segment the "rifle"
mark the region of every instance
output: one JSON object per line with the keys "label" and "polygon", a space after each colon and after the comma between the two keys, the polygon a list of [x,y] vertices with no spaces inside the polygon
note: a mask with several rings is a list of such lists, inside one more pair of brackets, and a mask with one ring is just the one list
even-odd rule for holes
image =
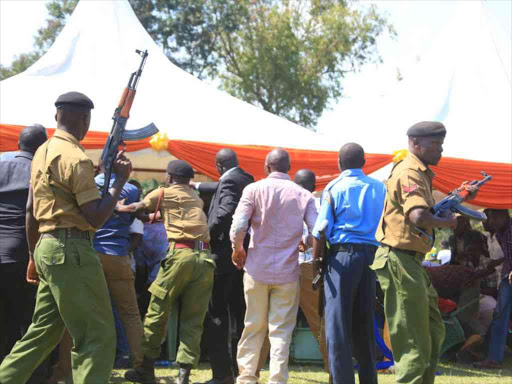
{"label": "rifle", "polygon": [[117,155],[119,146],[125,141],[133,141],[147,138],[159,132],[158,128],[152,123],[143,128],[127,131],[125,130],[130,110],[132,106],[136,92],[136,88],[148,55],[147,51],[135,50],[143,58],[137,71],[132,73],[127,86],[124,90],[118,106],[115,110],[113,117],[114,122],[101,156],[101,160],[105,167],[105,178],[102,196],[105,195],[109,188],[113,164]]}
{"label": "rifle", "polygon": [[327,249],[326,231],[328,226],[328,222],[325,218],[319,225],[319,233],[320,237],[319,239],[313,238],[313,270],[315,274],[315,277],[312,282],[312,289],[315,291],[320,289],[319,296],[318,313],[321,318],[323,315],[323,293],[321,288],[323,285],[323,281],[324,267],[326,259],[326,247]]}
{"label": "rifle", "polygon": [[323,220],[319,226],[319,233],[320,237],[319,239],[313,238],[313,264],[315,275],[315,277],[312,283],[313,290],[317,290],[320,286],[321,281],[323,274],[323,264],[326,259],[326,236],[325,232],[327,228],[328,224],[328,220]]}
{"label": "rifle", "polygon": [[[435,216],[439,216],[444,212],[449,210],[455,213],[458,213],[470,219],[481,221],[485,221],[487,218],[485,213],[473,210],[462,205],[469,197],[469,192],[463,187],[458,188],[453,191],[446,197],[433,206],[431,211]],[[434,242],[434,238],[421,228],[416,227],[419,237],[429,245],[433,246]],[[481,180],[474,180],[467,185],[475,185],[478,188],[492,179],[492,175],[487,175],[484,171],[480,171],[484,178]]]}

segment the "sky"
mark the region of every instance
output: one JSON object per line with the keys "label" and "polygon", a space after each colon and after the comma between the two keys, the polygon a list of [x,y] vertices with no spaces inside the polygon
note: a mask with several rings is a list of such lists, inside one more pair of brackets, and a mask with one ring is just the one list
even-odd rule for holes
{"label": "sky", "polygon": [[[394,39],[386,34],[379,38],[377,44],[383,63],[379,64],[368,64],[359,72],[348,76],[343,83],[344,87],[344,98],[332,105],[332,111],[326,111],[319,122],[318,130],[322,131],[332,123],[343,104],[353,98],[360,98],[370,89],[373,94],[384,94],[396,83],[398,70],[403,76],[407,76],[407,71],[418,61],[442,28],[459,12],[464,12],[464,3],[477,0],[440,1],[430,0],[380,0],[374,1],[364,0],[363,6],[373,4],[386,14],[398,34]],[[16,55],[32,51],[34,39],[38,29],[44,26],[48,15],[46,8],[47,0],[0,0],[0,64],[8,67]],[[492,18],[493,23],[508,36],[512,36],[512,0],[486,0],[485,6]]]}

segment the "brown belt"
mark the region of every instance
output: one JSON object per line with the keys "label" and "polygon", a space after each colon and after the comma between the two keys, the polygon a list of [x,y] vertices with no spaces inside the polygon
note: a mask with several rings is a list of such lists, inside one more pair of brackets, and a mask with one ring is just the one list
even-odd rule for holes
{"label": "brown belt", "polygon": [[62,228],[56,229],[52,231],[43,233],[40,238],[51,238],[60,239],[61,233],[64,233],[65,239],[74,238],[85,239],[90,240],[91,236],[89,231],[83,231],[74,227],[72,228]]}
{"label": "brown belt", "polygon": [[174,248],[176,249],[180,249],[184,248],[204,250],[209,250],[209,243],[200,241],[181,241],[171,240],[169,241],[171,244],[174,243]]}

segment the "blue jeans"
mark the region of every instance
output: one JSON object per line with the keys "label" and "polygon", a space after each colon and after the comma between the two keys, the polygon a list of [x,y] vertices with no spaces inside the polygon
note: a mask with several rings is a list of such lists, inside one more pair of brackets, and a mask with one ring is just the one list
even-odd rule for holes
{"label": "blue jeans", "polygon": [[508,327],[512,310],[512,286],[508,280],[508,275],[501,282],[498,295],[497,305],[494,312],[493,319],[490,328],[490,340],[488,352],[488,359],[503,362],[504,358],[504,353],[508,330]]}
{"label": "blue jeans", "polygon": [[334,246],[327,260],[327,268],[324,285],[325,297],[325,324],[330,373],[334,384],[355,384],[354,371],[352,359],[353,353],[359,364],[359,384],[377,384],[375,351],[374,322],[374,315],[376,295],[376,274],[369,267],[373,262],[376,250],[376,246],[361,244],[343,244],[342,248],[338,249]]}

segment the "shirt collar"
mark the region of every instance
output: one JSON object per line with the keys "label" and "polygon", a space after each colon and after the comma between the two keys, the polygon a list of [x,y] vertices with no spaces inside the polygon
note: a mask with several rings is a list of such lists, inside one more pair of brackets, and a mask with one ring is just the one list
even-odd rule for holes
{"label": "shirt collar", "polygon": [[427,166],[416,156],[413,153],[409,152],[408,153],[406,157],[406,158],[411,164],[411,165],[415,166],[422,171],[426,173],[432,178],[435,176],[434,172]]}
{"label": "shirt collar", "polygon": [[20,157],[26,158],[32,160],[34,155],[32,153],[24,151],[18,151],[14,156],[15,158]]}
{"label": "shirt collar", "polygon": [[85,152],[85,150],[78,140],[71,134],[65,131],[60,129],[56,129],[53,136],[62,139],[71,143],[79,147],[81,150]]}
{"label": "shirt collar", "polygon": [[227,175],[239,167],[234,167],[228,170],[223,174],[220,176],[220,180],[223,180],[226,176],[227,178]]}
{"label": "shirt collar", "polygon": [[340,173],[342,174],[339,175],[340,179],[341,177],[352,176],[365,176],[364,172],[359,168],[355,168],[357,169],[347,169]]}
{"label": "shirt collar", "polygon": [[272,172],[266,177],[269,178],[280,179],[291,180],[290,176],[286,173],[278,172]]}

